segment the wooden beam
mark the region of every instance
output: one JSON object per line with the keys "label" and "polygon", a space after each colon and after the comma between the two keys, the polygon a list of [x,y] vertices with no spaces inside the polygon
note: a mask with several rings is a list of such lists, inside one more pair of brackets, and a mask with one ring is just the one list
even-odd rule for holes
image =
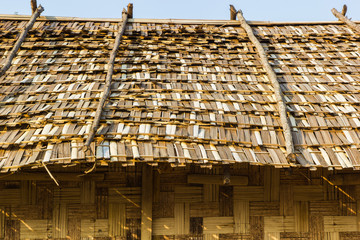
{"label": "wooden beam", "polygon": [[339,12],[334,8],[331,10],[335,17],[339,19],[339,21],[343,22],[345,24],[351,29],[355,31],[355,32],[359,34],[360,32],[360,26],[355,23],[349,19],[341,13]]}
{"label": "wooden beam", "polygon": [[105,82],[104,90],[103,91],[102,96],[96,110],[95,117],[91,127],[91,130],[86,141],[84,145],[84,150],[86,151],[90,149],[90,145],[93,140],[100,123],[102,112],[103,109],[106,101],[111,92],[111,85],[112,77],[114,69],[114,64],[117,51],[120,45],[121,40],[123,35],[125,31],[125,29],[128,19],[128,15],[124,8],[122,15],[122,22],[118,25],[119,31],[116,37],[115,43],[111,52],[110,58],[107,65],[108,66],[108,70]]}
{"label": "wooden beam", "polygon": [[[187,183],[192,184],[215,184],[224,185],[224,176],[222,175],[204,175],[192,174],[187,176]],[[230,183],[225,185],[234,186],[239,185],[241,186],[248,185],[248,177],[246,176],[230,176]]]}
{"label": "wooden beam", "polygon": [[285,103],[280,85],[276,75],[274,71],[270,65],[264,49],[259,41],[253,33],[252,29],[246,21],[240,9],[237,14],[238,19],[240,22],[242,28],[244,28],[250,40],[255,46],[260,57],[261,62],[274,89],[274,93],[277,103],[279,111],[280,119],[281,124],[283,129],[286,146],[287,156],[288,161],[292,162],[296,162],[294,150],[294,145],[292,136],[291,127],[288,120],[288,116]]}
{"label": "wooden beam", "polygon": [[32,14],[34,14],[37,8],[37,0],[31,0],[31,2]]}
{"label": "wooden beam", "polygon": [[133,18],[133,4],[131,3],[130,2],[127,6],[127,10],[128,18]]}
{"label": "wooden beam", "polygon": [[347,5],[345,4],[344,3],[343,8],[341,14],[344,16],[346,16],[347,10]]}
{"label": "wooden beam", "polygon": [[21,46],[21,45],[25,39],[28,32],[33,26],[36,20],[44,10],[44,8],[40,5],[36,10],[29,21],[26,25],[23,31],[19,37],[10,53],[5,62],[5,63],[0,72],[0,76],[4,75],[6,71],[10,68],[12,60],[16,55],[17,52]]}
{"label": "wooden beam", "polygon": [[141,207],[141,239],[144,240],[151,240],[152,238],[152,213],[153,191],[153,171],[152,167],[146,164],[143,165],[142,174],[142,186]]}
{"label": "wooden beam", "polygon": [[230,20],[236,20],[236,16],[237,12],[234,6],[232,5],[230,5]]}

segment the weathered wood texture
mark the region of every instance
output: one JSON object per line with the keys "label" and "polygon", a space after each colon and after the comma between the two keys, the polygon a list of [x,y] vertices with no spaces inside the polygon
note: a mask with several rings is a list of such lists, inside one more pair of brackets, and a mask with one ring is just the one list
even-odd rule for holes
{"label": "weathered wood texture", "polygon": [[[294,169],[290,175],[286,171],[273,168],[266,169],[247,165],[234,165],[230,167],[230,176],[247,177],[251,180],[247,186],[229,186],[218,184],[187,183],[187,176],[196,174],[217,176],[224,173],[221,167],[215,167],[211,170],[192,165],[188,165],[182,168],[172,168],[162,165],[155,167],[140,165],[125,168],[116,163],[107,168],[97,168],[105,177],[101,180],[95,175],[81,181],[62,180],[60,189],[50,180],[15,180],[7,181],[0,177],[0,239],[93,239],[209,239],[232,240],[238,239],[249,240],[315,240],[334,239],[355,240],[360,236],[358,228],[359,211],[357,206],[360,185],[342,185],[334,186],[322,177],[334,174],[320,168],[315,175],[306,169]],[[60,169],[50,168],[56,175]],[[349,173],[339,171],[337,175],[345,175]],[[46,171],[37,174],[46,176]]]}
{"label": "weathered wood texture", "polygon": [[343,14],[339,12],[334,8],[331,10],[335,17],[339,19],[339,21],[343,22],[345,24],[354,31],[358,34],[360,34],[360,26],[358,25],[354,22],[349,19]]}
{"label": "weathered wood texture", "polygon": [[274,90],[274,95],[277,102],[278,109],[282,128],[283,128],[286,146],[287,156],[288,160],[295,161],[294,144],[293,140],[291,127],[288,118],[289,118],[286,107],[286,102],[284,99],[284,95],[282,90],[278,79],[272,67],[270,66],[268,57],[263,47],[258,39],[254,34],[253,30],[246,21],[240,9],[237,14],[238,19],[242,27],[246,32],[249,38],[256,48],[261,60],[261,62],[273,86]]}
{"label": "weathered wood texture", "polygon": [[0,72],[0,76],[4,75],[6,71],[10,68],[12,61],[16,55],[21,46],[25,39],[29,31],[33,26],[36,20],[44,10],[44,8],[40,5],[33,13],[31,18],[18,38],[8,57],[7,58],[5,63]]}

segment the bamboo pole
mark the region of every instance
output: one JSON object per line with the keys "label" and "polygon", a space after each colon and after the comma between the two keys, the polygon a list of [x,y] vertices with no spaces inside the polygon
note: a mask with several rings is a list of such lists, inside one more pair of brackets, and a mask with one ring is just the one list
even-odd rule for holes
{"label": "bamboo pole", "polygon": [[34,14],[37,8],[37,0],[31,0],[31,2],[32,14]]}
{"label": "bamboo pole", "polygon": [[0,76],[4,75],[6,71],[10,68],[12,60],[16,55],[17,52],[21,46],[21,45],[25,39],[28,32],[33,26],[36,20],[44,10],[44,8],[40,5],[36,10],[27,24],[24,29],[20,36],[16,42],[11,52],[7,58],[5,63],[1,70],[0,75]]}
{"label": "bamboo pole", "polygon": [[129,18],[133,18],[133,4],[131,3],[130,2],[127,6],[128,19]]}
{"label": "bamboo pole", "polygon": [[120,45],[121,40],[123,35],[125,31],[125,29],[128,19],[128,13],[124,10],[123,9],[122,17],[122,21],[119,25],[119,31],[116,37],[115,43],[113,48],[111,52],[110,58],[107,65],[108,65],[108,70],[105,82],[105,85],[103,93],[97,108],[94,120],[92,124],[91,130],[87,139],[84,145],[84,150],[86,151],[90,149],[90,145],[93,140],[97,130],[99,126],[103,108],[104,108],[105,102],[110,94],[111,90],[111,82],[114,68],[114,64],[117,51]]}
{"label": "bamboo pole", "polygon": [[285,102],[283,98],[283,94],[278,81],[275,73],[269,63],[264,49],[259,41],[254,34],[251,27],[248,24],[243,16],[242,12],[240,9],[237,14],[237,17],[240,22],[242,28],[244,28],[249,38],[256,48],[261,60],[261,62],[274,88],[274,94],[277,101],[277,105],[278,105],[281,124],[284,132],[285,142],[286,143],[287,159],[291,162],[295,162],[294,146],[293,141],[290,124],[289,125]]}
{"label": "bamboo pole", "polygon": [[151,240],[152,238],[152,228],[153,218],[152,214],[153,200],[153,171],[152,167],[146,164],[145,163],[142,167],[142,185],[141,189],[142,193],[141,198],[141,238],[139,239],[146,240]]}
{"label": "bamboo pole", "polygon": [[236,18],[237,12],[234,6],[232,5],[230,5],[230,20],[236,20]]}
{"label": "bamboo pole", "polygon": [[343,22],[345,24],[350,28],[355,31],[355,32],[360,33],[360,26],[355,23],[339,12],[334,8],[331,10],[335,17],[339,19],[339,21]]}

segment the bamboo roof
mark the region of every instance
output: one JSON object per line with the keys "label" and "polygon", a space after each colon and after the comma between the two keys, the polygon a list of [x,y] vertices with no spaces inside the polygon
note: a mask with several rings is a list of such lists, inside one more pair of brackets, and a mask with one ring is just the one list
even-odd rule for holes
{"label": "bamboo roof", "polygon": [[[82,148],[91,129],[97,106],[102,96],[108,67],[107,63],[118,31],[118,19],[88,19],[40,17],[28,34],[10,68],[0,79],[0,167],[2,171],[13,171],[23,166],[41,166],[40,162],[66,164],[99,161],[103,164],[119,161],[126,165],[139,161],[145,161],[150,163],[169,162],[175,166],[192,162],[206,165],[239,162],[280,167],[298,166],[311,167],[360,168],[360,73],[360,37],[345,25],[335,22],[303,23],[284,23],[250,22],[254,32],[265,50],[271,66],[276,74],[285,99],[296,155],[296,163],[287,162],[283,131],[274,95],[274,88],[268,78],[253,44],[237,21],[177,20],[147,20],[129,19],[115,61],[110,94],[103,109],[100,126],[91,145],[92,151],[84,152]],[[0,67],[4,63],[18,36],[30,17],[0,15]]]}

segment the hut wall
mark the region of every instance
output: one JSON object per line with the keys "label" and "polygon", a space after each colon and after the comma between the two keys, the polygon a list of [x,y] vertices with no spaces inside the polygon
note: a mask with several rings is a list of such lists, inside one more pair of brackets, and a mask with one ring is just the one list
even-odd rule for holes
{"label": "hut wall", "polygon": [[[360,239],[357,200],[359,196],[360,177],[353,172],[337,172],[320,169],[314,172],[303,169],[282,170],[271,167],[250,166],[243,164],[209,169],[191,165],[184,167],[171,168],[168,164],[148,169],[144,176],[145,166],[125,167],[111,166],[82,177],[75,171],[51,169],[61,184],[58,188],[44,172],[34,172],[2,175],[0,179],[0,239],[94,239],[98,240],[117,239],[145,239],[152,235],[152,239],[185,239],[208,240],[218,239],[269,240],[351,240]],[[224,185],[222,179],[230,174],[230,184]]]}

